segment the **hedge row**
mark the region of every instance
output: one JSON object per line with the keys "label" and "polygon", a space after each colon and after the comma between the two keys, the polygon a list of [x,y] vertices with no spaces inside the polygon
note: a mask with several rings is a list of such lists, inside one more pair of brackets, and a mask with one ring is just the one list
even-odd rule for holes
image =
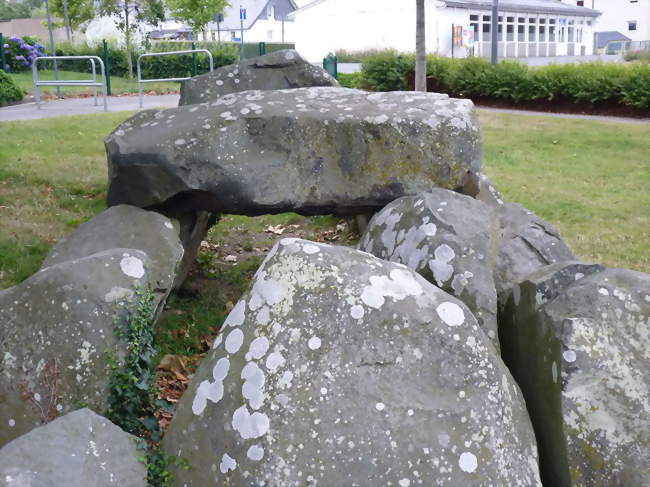
{"label": "hedge row", "polygon": [[[546,100],[566,100],[591,104],[612,103],[643,109],[650,109],[650,65],[643,63],[585,63],[531,67],[515,61],[502,61],[495,66],[482,58],[453,59],[441,57],[429,56],[427,60],[428,87],[436,91],[467,98],[483,97],[498,99],[514,103],[525,101]],[[385,51],[370,56],[363,62],[361,74],[358,83],[361,88],[379,91],[398,91],[407,89],[407,80],[414,70],[415,62],[412,54],[400,54],[394,51]]]}
{"label": "hedge row", "polygon": [[3,71],[0,70],[0,106],[6,103],[14,102],[22,100],[23,96],[22,90],[17,86],[12,78],[7,74]]}
{"label": "hedge row", "polygon": [[[192,55],[178,55],[176,56],[152,57],[144,58],[141,63],[143,78],[154,79],[192,76]],[[207,42],[196,42],[196,49],[208,49],[212,54],[215,68],[236,62],[239,58],[239,50],[233,44],[222,44]],[[127,53],[125,49],[118,49],[109,45],[110,75],[128,77],[128,66]],[[63,43],[56,48],[57,55],[78,56],[88,55],[99,56],[103,59],[103,49],[101,45],[92,47],[85,44],[75,45]],[[149,51],[157,52],[186,50],[191,49],[191,42],[162,42],[153,44]],[[73,60],[71,61],[59,61],[59,69],[81,72],[89,71],[89,62],[85,60]],[[197,54],[197,70],[199,74],[209,71],[209,62],[206,55]],[[140,52],[132,53],[133,70],[136,77],[136,62]]]}

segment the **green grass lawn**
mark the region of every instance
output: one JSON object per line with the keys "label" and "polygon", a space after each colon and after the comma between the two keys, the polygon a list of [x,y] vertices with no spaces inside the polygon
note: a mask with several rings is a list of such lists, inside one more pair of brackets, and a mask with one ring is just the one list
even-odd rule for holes
{"label": "green grass lawn", "polygon": [[[485,170],[508,200],[521,203],[556,225],[580,258],[650,273],[650,125],[635,125],[481,112],[485,143]],[[118,124],[132,114],[123,112],[16,122],[0,122],[0,283],[0,288],[16,284],[37,270],[43,257],[51,245],[82,222],[103,210],[107,177],[103,138]],[[217,244],[231,233],[251,235],[251,243],[244,239],[242,246],[257,245],[252,236],[266,225],[304,223],[299,216],[291,215],[284,217],[267,217],[261,220],[230,216],[210,234]],[[323,221],[321,226],[332,225],[333,221]]]}
{"label": "green grass lawn", "polygon": [[[110,76],[112,95],[134,94],[138,92],[137,79],[133,80],[126,78],[115,76]],[[143,93],[154,92],[157,94],[163,94],[177,92],[180,90],[180,83],[174,82],[160,82],[158,83],[149,83],[143,84]],[[10,73],[10,75],[22,90],[29,94],[33,94],[34,89],[33,84],[32,71],[27,72]],[[92,95],[92,87],[79,86],[81,87],[62,86],[60,89],[63,96],[87,96]],[[90,70],[90,66],[88,72],[81,73],[68,71],[60,71],[60,79],[65,80],[93,79]],[[54,96],[56,93],[56,87],[52,86],[40,87],[42,96]],[[54,71],[39,71],[39,80],[55,80]],[[97,77],[98,81],[102,81],[98,71]],[[97,92],[101,95],[101,89]]]}

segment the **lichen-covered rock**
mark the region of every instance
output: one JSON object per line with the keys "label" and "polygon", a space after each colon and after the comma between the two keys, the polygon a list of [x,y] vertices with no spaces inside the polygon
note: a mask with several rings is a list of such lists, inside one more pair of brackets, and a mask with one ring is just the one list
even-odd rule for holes
{"label": "lichen-covered rock", "polygon": [[491,339],[498,350],[497,299],[492,269],[490,231],[490,213],[484,204],[472,198],[447,190],[437,188],[414,196],[403,197],[391,203],[373,217],[359,244],[359,249],[386,260],[403,264],[417,272],[430,282],[460,299],[470,308],[483,330]]}
{"label": "lichen-covered rock", "polygon": [[174,281],[178,267],[183,256],[183,247],[179,238],[178,224],[161,214],[126,205],[120,205],[107,209],[58,242],[49,253],[41,267],[44,268],[70,260],[76,260],[99,252],[116,248],[138,249],[146,253],[151,261],[151,286],[162,295],[162,302],[171,290],[170,283]]}
{"label": "lichen-covered rock", "polygon": [[188,105],[214,101],[220,97],[227,94],[249,90],[272,90],[298,88],[317,86],[339,86],[338,81],[321,68],[308,62],[294,50],[281,50],[258,57],[242,61],[240,63],[221,67],[210,73],[190,78],[181,84],[181,93],[179,105]]}
{"label": "lichen-covered rock", "polygon": [[378,210],[394,199],[438,186],[453,189],[462,185],[469,171],[480,171],[482,153],[478,121],[471,101],[451,99],[445,95],[407,92],[369,93],[353,89],[316,87],[290,90],[249,91],[227,95],[213,102],[162,110],[141,112],[122,124],[106,139],[109,167],[108,206],[125,203],[145,208],[158,208],[165,212],[203,211],[252,215],[293,211],[305,214],[329,214],[354,215]]}
{"label": "lichen-covered rock", "polygon": [[650,485],[650,295],[650,275],[619,269],[602,270],[601,266],[571,262],[542,269],[515,287],[501,318],[502,354],[524,393],[538,439],[542,476],[545,485],[594,487]]}
{"label": "lichen-covered rock", "polygon": [[70,413],[30,432],[12,441],[0,449],[0,486],[7,487],[147,487],[146,465],[138,459],[143,456],[143,452],[138,450],[137,439],[125,432],[105,418],[85,408]]}
{"label": "lichen-covered rock", "polygon": [[559,262],[576,260],[573,253],[560,237],[559,233],[553,226],[519,204],[511,203],[507,203],[498,206],[497,215],[499,226],[493,233],[493,238],[498,242],[497,247],[496,264],[494,276],[499,302],[504,304],[510,295],[513,286],[537,270],[545,266]]}
{"label": "lichen-covered rock", "polygon": [[227,485],[231,486],[368,485],[539,485],[535,441],[520,391],[467,307],[404,266],[380,260],[361,251],[287,238],[275,246],[256,275],[251,286],[226,319],[222,330],[184,395],[164,441],[165,451],[189,459],[192,469],[175,471],[177,486]]}
{"label": "lichen-covered rock", "polygon": [[143,251],[131,249],[112,249],[75,260],[66,261],[41,270],[19,285],[0,292],[0,426],[0,446],[53,418],[84,405],[103,412],[108,405],[107,388],[110,373],[107,369],[108,351],[124,353],[124,345],[119,343],[114,331],[120,311],[125,301],[133,298],[138,289],[144,290],[150,281],[153,265],[150,258]]}

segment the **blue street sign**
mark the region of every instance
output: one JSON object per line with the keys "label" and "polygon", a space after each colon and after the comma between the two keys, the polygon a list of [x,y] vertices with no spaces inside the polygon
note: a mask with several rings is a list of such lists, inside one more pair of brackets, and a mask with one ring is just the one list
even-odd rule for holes
{"label": "blue street sign", "polygon": [[246,20],[246,9],[244,8],[240,8],[240,20]]}

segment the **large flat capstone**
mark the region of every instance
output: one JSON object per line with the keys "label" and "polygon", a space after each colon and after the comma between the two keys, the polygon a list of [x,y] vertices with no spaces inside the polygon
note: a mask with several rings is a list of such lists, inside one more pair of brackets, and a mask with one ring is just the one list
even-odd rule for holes
{"label": "large flat capstone", "polygon": [[521,393],[494,348],[466,306],[403,265],[382,261],[362,251],[286,238],[273,248],[249,289],[227,317],[222,330],[180,402],[163,444],[166,452],[189,459],[191,470],[175,469],[175,486],[203,486],[396,485],[539,485],[535,440]]}
{"label": "large flat capstone", "polygon": [[106,138],[109,168],[108,206],[125,203],[141,207],[155,207],[171,212],[204,210],[212,212],[253,215],[294,211],[305,214],[359,214],[379,209],[398,197],[423,191],[436,186],[452,189],[462,186],[469,170],[477,173],[481,168],[482,149],[478,121],[471,101],[451,99],[445,95],[406,92],[374,93],[342,88],[304,88],[295,90],[249,91],[224,96],[213,102],[162,110],[141,112],[122,124]]}
{"label": "large flat capstone", "polygon": [[107,419],[86,408],[65,415],[14,440],[0,449],[0,487],[147,487],[147,473],[145,464],[139,460],[146,452],[138,449],[137,438],[126,433]]}
{"label": "large flat capstone", "polygon": [[213,101],[226,94],[250,90],[272,90],[298,88],[317,86],[339,86],[339,82],[320,67],[313,65],[307,61],[295,50],[281,50],[258,57],[245,60],[239,63],[221,67],[212,72],[190,78],[181,84],[181,92],[179,105],[188,105]]}

